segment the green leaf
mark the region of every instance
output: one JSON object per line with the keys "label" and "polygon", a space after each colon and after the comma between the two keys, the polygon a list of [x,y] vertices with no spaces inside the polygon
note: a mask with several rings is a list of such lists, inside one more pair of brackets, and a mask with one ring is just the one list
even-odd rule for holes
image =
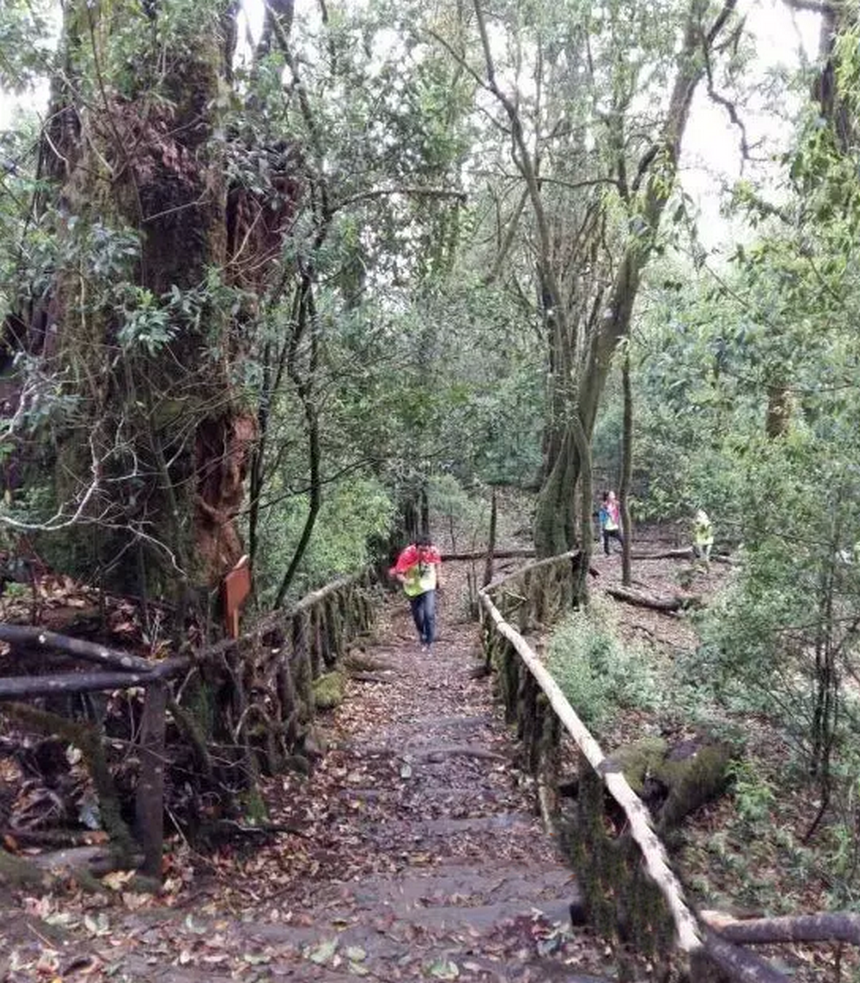
{"label": "green leaf", "polygon": [[446,980],[455,980],[459,978],[459,969],[456,963],[447,959],[447,957],[443,957],[431,964],[428,970],[429,975],[437,979]]}

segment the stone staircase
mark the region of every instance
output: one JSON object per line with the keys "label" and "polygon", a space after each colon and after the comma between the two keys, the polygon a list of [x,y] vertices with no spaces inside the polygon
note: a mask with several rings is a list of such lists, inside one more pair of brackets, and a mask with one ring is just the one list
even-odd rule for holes
{"label": "stone staircase", "polygon": [[[325,723],[330,747],[310,777],[293,776],[273,782],[270,799],[272,821],[291,829],[250,850],[236,872],[203,896],[170,909],[107,910],[110,928],[102,936],[83,925],[64,931],[56,944],[65,965],[91,959],[60,978],[160,983],[201,983],[205,980],[452,980],[488,983],[555,981],[582,983],[615,978],[610,957],[587,929],[570,926],[569,907],[578,895],[570,873],[535,815],[532,782],[517,768],[517,746],[492,699],[488,680],[472,678],[475,625],[442,622],[442,635],[431,656],[420,653],[404,610],[392,606],[381,631],[382,642],[364,653],[383,665],[372,674],[386,682],[351,682],[346,700]],[[9,983],[40,976],[20,976],[7,969]]]}

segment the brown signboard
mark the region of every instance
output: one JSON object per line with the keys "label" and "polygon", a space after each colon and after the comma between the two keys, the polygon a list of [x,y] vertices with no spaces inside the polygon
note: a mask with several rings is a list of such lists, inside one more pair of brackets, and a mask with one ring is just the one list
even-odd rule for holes
{"label": "brown signboard", "polygon": [[251,576],[248,556],[243,556],[236,565],[225,577],[222,584],[222,596],[226,630],[229,637],[234,638],[239,638],[240,607],[250,592],[251,586]]}

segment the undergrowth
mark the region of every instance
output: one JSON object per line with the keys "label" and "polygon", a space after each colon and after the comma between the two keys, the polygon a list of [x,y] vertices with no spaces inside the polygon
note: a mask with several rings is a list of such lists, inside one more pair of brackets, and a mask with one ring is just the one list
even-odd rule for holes
{"label": "undergrowth", "polygon": [[587,726],[597,733],[610,727],[622,711],[637,708],[656,711],[660,703],[660,688],[654,671],[641,648],[627,646],[620,640],[610,607],[599,598],[594,600],[588,611],[575,611],[558,626],[549,644],[547,656],[547,667],[576,712]]}

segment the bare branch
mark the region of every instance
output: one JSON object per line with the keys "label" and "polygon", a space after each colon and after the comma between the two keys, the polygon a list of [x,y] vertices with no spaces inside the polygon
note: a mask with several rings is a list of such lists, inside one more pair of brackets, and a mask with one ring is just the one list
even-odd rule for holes
{"label": "bare branch", "polygon": [[14,700],[24,697],[47,696],[59,693],[75,693],[145,687],[151,685],[178,673],[190,665],[190,659],[182,657],[164,660],[149,672],[121,672],[63,673],[45,676],[0,677],[0,700]]}
{"label": "bare branch", "polygon": [[834,11],[834,4],[825,2],[818,2],[818,0],[782,0],[786,5],[796,11],[803,11],[821,14],[832,14]]}
{"label": "bare branch", "polygon": [[24,522],[7,515],[0,514],[0,523],[19,530],[51,532],[70,527],[81,521],[88,506],[96,492],[100,487],[101,462],[94,447],[94,438],[92,434],[89,440],[92,458],[90,468],[92,476],[92,480],[79,502],[72,516],[64,519],[65,511],[65,505],[61,506],[54,516],[50,519],[43,523]]}
{"label": "bare branch", "polygon": [[386,196],[401,195],[405,197],[446,198],[452,198],[463,204],[467,203],[467,196],[464,191],[439,188],[424,188],[413,186],[372,189],[352,195],[332,205],[331,209],[332,213],[360,201],[371,200]]}

